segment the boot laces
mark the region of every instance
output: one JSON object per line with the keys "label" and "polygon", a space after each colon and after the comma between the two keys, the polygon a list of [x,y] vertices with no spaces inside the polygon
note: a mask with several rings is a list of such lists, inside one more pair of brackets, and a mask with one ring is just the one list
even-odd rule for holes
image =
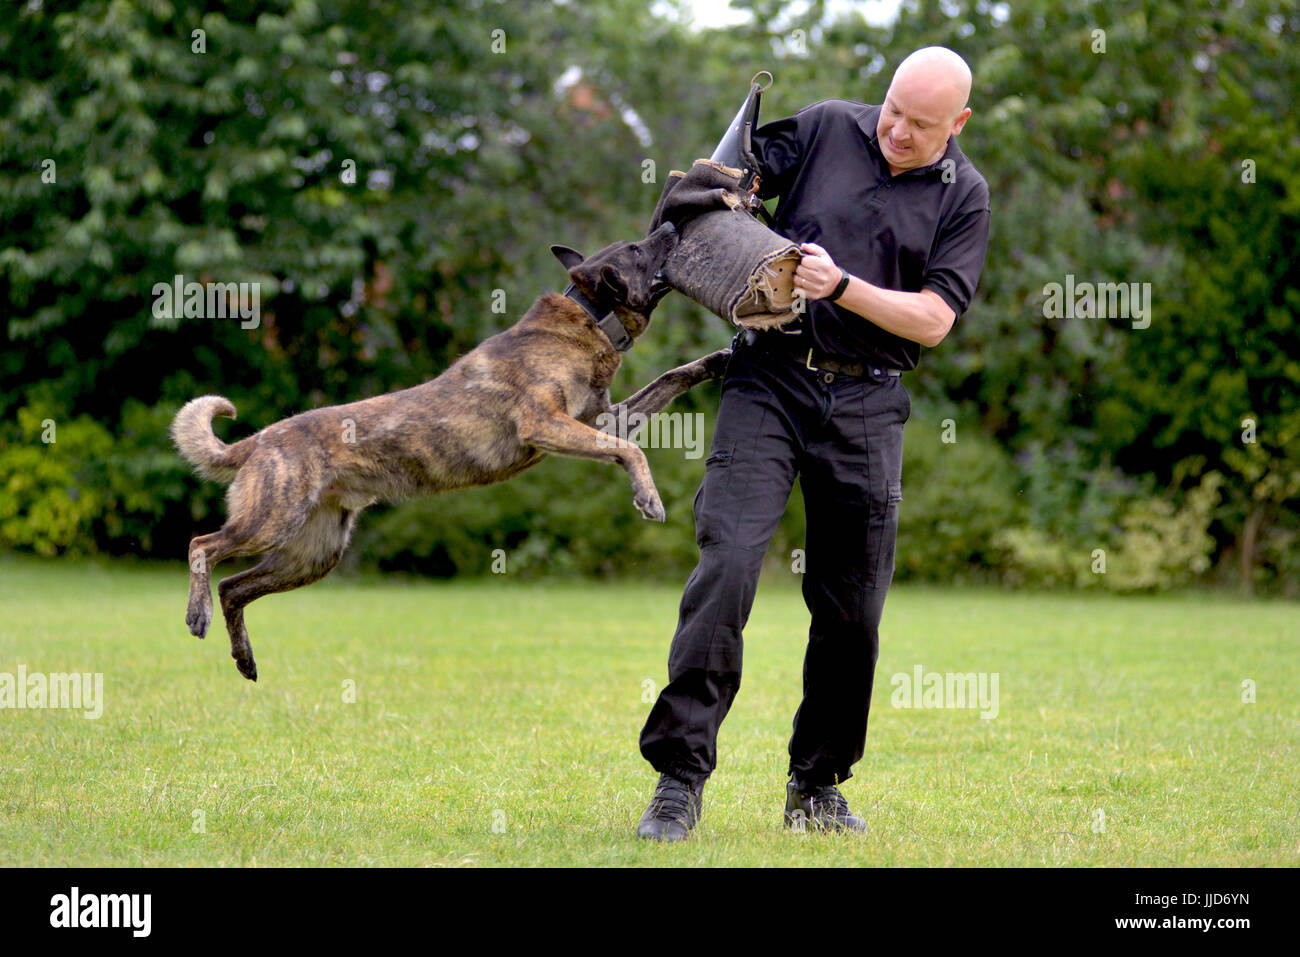
{"label": "boot laces", "polygon": [[814,811],[827,815],[835,819],[843,819],[849,817],[851,813],[847,801],[834,785],[828,785],[814,791],[813,797],[814,803]]}
{"label": "boot laces", "polygon": [[674,780],[663,780],[658,784],[654,797],[654,817],[663,820],[675,820],[689,824],[693,815],[691,793],[687,787]]}

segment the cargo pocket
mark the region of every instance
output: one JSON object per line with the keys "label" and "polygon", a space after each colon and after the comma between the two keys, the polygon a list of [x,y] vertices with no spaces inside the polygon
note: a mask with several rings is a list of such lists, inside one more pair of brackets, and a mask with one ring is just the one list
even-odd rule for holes
{"label": "cargo pocket", "polygon": [[705,461],[705,475],[695,497],[693,508],[697,543],[701,548],[717,540],[721,533],[720,523],[726,520],[726,516],[718,513],[725,499],[732,472],[731,466],[735,443],[714,449]]}
{"label": "cargo pocket", "polygon": [[898,522],[899,504],[902,499],[901,473],[902,457],[902,425],[894,425],[870,437],[871,446],[870,465],[873,477],[870,534],[867,588],[888,588],[892,580],[895,567],[895,550]]}

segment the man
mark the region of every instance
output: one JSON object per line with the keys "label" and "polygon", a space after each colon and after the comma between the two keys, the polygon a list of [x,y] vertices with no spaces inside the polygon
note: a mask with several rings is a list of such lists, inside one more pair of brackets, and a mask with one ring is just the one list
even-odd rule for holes
{"label": "man", "polygon": [[795,287],[808,299],[806,312],[793,327],[738,338],[725,378],[712,448],[694,510],[701,559],[686,584],[669,657],[669,682],[653,707],[640,737],[641,753],[662,775],[637,832],[643,839],[682,840],[701,817],[703,784],[716,766],[716,737],[741,682],[742,631],[752,606],[763,556],[799,475],[808,519],[803,594],[811,616],[801,704],[793,720],[785,825],[860,832],[865,826],[837,789],[863,754],[884,598],[892,580],[901,476],[902,430],[911,406],[899,372],[916,368],[921,346],[938,346],[970,302],[982,271],[990,218],[988,185],[955,144],[969,115],[970,70],[960,56],[945,48],[927,46],[900,63],[881,106],[828,99],[759,129],[753,138],[762,198],[780,196],[774,229],[802,246]]}

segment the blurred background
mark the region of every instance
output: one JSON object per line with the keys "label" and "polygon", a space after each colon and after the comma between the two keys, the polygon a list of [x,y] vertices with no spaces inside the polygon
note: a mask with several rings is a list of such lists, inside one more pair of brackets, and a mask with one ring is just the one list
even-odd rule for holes
{"label": "blurred background", "polygon": [[[759,69],[775,75],[761,115],[769,121],[831,96],[878,104],[901,57],[924,44],[951,46],[973,66],[972,116],[959,141],[992,189],[993,232],[978,297],[950,335],[905,380],[915,407],[907,430],[897,580],[1145,591],[1193,586],[1295,596],[1300,590],[1300,273],[1295,267],[1300,221],[1300,14],[1293,2],[984,2],[604,2],[214,1],[6,2],[0,15],[0,551],[183,561],[189,537],[222,524],[224,487],[198,480],[174,452],[165,430],[183,401],[213,391],[234,400],[240,419],[216,427],[229,442],[290,414],[418,384],[518,317],[537,296],[567,283],[547,246],[561,242],[585,251],[643,234],[666,174],[710,153]],[[507,484],[372,509],[363,517],[348,566],[442,577],[486,575],[499,548],[519,575],[684,578],[695,560],[691,504],[704,464],[678,449],[646,450],[670,520],[649,524],[634,511],[625,475],[611,467],[554,458]],[[628,395],[662,370],[728,344],[723,321],[673,294],[619,372],[614,397]],[[152,287],[179,274],[199,282],[260,282],[261,323],[246,330],[238,318],[156,318]],[[1150,283],[1151,321],[1049,318],[1044,286],[1074,281]],[[786,570],[804,535],[797,490],[768,559]],[[718,392],[711,383],[671,407],[713,418]]]}

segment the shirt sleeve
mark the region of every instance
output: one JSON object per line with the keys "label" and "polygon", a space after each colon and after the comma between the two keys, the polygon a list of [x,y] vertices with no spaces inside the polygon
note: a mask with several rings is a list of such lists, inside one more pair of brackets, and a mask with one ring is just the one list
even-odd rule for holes
{"label": "shirt sleeve", "polygon": [[991,219],[986,185],[944,228],[937,243],[934,255],[930,258],[921,283],[923,289],[930,289],[941,297],[953,310],[956,317],[960,317],[969,306],[978,285],[987,249]]}

